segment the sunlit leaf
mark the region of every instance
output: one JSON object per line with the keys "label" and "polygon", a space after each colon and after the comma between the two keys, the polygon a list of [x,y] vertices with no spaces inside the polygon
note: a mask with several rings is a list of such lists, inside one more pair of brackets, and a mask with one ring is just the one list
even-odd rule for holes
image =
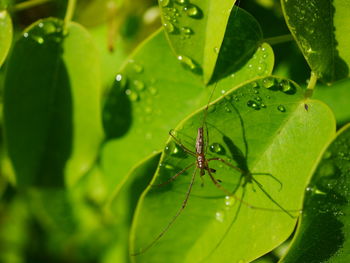
{"label": "sunlit leaf", "polygon": [[[128,60],[121,73],[117,75],[115,85],[111,90],[106,101],[103,114],[105,131],[109,140],[103,148],[102,159],[103,166],[108,178],[110,189],[113,189],[136,163],[150,155],[154,151],[162,148],[167,137],[170,129],[174,128],[179,121],[199,107],[207,103],[210,92],[195,75],[181,66],[171,52],[162,31],[160,31],[151,38]],[[271,47],[266,44],[262,44],[251,58],[233,75],[229,75],[219,83],[214,98],[245,80],[254,78],[257,74],[264,75],[270,74],[273,68],[274,58]],[[264,66],[263,70],[258,67]]]}
{"label": "sunlit leaf", "polygon": [[[249,262],[267,253],[287,239],[294,229],[298,212],[301,207],[304,190],[321,151],[335,134],[335,120],[329,108],[319,101],[309,100],[305,101],[303,90],[292,82],[281,78],[267,77],[250,82],[232,90],[209,107],[204,128],[208,130],[208,142],[205,146],[207,158],[222,158],[231,164],[239,167],[244,173],[238,171],[219,161],[209,161],[209,166],[216,170],[213,176],[221,181],[220,185],[236,193],[234,198],[215,186],[207,173],[202,177],[204,185],[202,188],[198,169],[192,191],[185,209],[169,229],[165,230],[183,204],[195,172],[196,160],[170,138],[164,151],[155,178],[141,199],[135,217],[133,228],[131,253],[137,254],[131,258],[136,262],[161,262],[165,258],[170,262]],[[174,131],[175,137],[193,152],[198,128],[203,126],[204,109],[191,116],[180,124]],[[188,169],[172,182],[162,186],[156,186],[165,182],[184,169]],[[254,173],[266,173],[260,175]]]}

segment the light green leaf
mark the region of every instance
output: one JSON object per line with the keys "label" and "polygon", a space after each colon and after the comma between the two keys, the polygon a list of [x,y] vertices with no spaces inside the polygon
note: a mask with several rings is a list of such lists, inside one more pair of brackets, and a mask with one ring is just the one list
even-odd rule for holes
{"label": "light green leaf", "polygon": [[284,263],[317,262],[330,262],[334,263],[349,262],[350,258],[349,252],[350,246],[349,212],[350,210],[349,202],[350,198],[350,183],[349,179],[350,173],[350,125],[346,125],[337,135],[337,136],[324,153],[311,180],[306,192],[302,216],[298,229],[290,249],[284,258],[280,261]]}
{"label": "light green leaf", "polygon": [[12,23],[11,18],[7,11],[5,10],[0,10],[0,68],[6,58],[12,42]]}
{"label": "light green leaf", "polygon": [[[109,140],[104,146],[101,159],[109,184],[111,192],[136,163],[150,155],[152,151],[162,149],[170,129],[175,127],[178,122],[196,109],[206,104],[210,92],[195,75],[181,66],[171,52],[162,31],[159,31],[139,48],[130,58],[122,70],[117,76],[117,80],[106,101],[103,116],[106,135]],[[216,97],[245,80],[253,78],[258,74],[265,75],[270,74],[273,68],[274,58],[271,46],[263,44],[256,51],[253,57],[246,62],[235,74],[223,79],[214,95]],[[263,63],[265,70],[258,70]]]}
{"label": "light green leaf", "polygon": [[350,13],[350,7],[347,0],[325,0],[321,1],[287,0],[281,0],[284,13],[288,27],[296,40],[308,63],[312,70],[325,82],[332,82],[349,76],[350,52],[349,48],[350,44],[350,27],[349,29],[350,18],[348,14]]}
{"label": "light green leaf", "polygon": [[[218,52],[228,54],[227,49],[234,52],[230,52],[230,56],[236,58],[230,61],[233,65],[237,64],[245,57],[251,55],[251,52],[256,49],[257,43],[262,37],[261,30],[257,22],[252,16],[241,9],[237,8],[233,8],[236,1],[212,1],[208,0],[204,1],[194,0],[195,1],[179,0],[160,0],[159,3],[161,8],[162,14],[163,25],[166,30],[169,41],[178,59],[188,68],[198,74],[203,74],[204,83],[208,83],[212,77],[219,54]],[[247,42],[243,51],[240,46],[230,46],[225,49],[223,40],[232,41],[231,37],[242,36],[243,31],[252,38],[254,45],[253,49],[249,50],[252,46]],[[236,26],[232,26],[234,22]]]}
{"label": "light green leaf", "polygon": [[[319,101],[305,100],[303,90],[294,83],[285,79],[270,77],[250,82],[232,90],[226,95],[210,105],[204,127],[208,129],[208,141],[205,145],[207,158],[222,158],[231,164],[238,166],[242,173],[219,161],[209,161],[209,167],[217,171],[212,175],[221,181],[219,184],[235,194],[231,196],[214,185],[207,173],[202,177],[204,185],[202,188],[198,169],[193,187],[187,206],[169,229],[165,230],[183,204],[195,172],[195,158],[184,151],[180,146],[170,139],[162,155],[159,167],[151,184],[141,197],[134,219],[131,241],[132,247],[131,253],[137,253],[133,258],[134,262],[152,263],[163,262],[164,258],[169,262],[249,262],[267,253],[287,239],[294,229],[298,212],[301,207],[303,194],[313,168],[322,150],[335,134],[335,120],[329,108]],[[180,124],[175,130],[175,135],[189,150],[194,151],[197,128],[202,127],[205,109],[194,114]],[[190,165],[194,165],[170,183],[157,187]],[[268,173],[268,175],[258,175],[254,173]]]}
{"label": "light green leaf", "polygon": [[9,61],[5,82],[4,101],[4,116],[5,138],[8,147],[8,151],[17,177],[18,186],[26,186],[34,184],[49,185],[62,185],[65,178],[67,185],[72,185],[88,170],[95,159],[102,135],[102,131],[100,123],[100,88],[99,63],[96,51],[87,32],[80,26],[73,23],[69,25],[67,38],[62,36],[62,22],[56,19],[48,18],[37,22],[28,28],[16,43]]}

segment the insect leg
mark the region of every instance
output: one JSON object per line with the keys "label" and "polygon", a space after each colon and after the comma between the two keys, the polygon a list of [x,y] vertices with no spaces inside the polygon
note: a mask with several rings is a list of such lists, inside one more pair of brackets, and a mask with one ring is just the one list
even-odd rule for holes
{"label": "insect leg", "polygon": [[131,256],[136,256],[144,253],[154,245],[169,229],[173,224],[178,217],[184,209],[186,207],[192,188],[194,183],[197,170],[197,168],[195,168],[193,173],[191,181],[184,200],[181,207],[177,212],[170,222],[168,224],[154,240],[148,245],[144,248],[139,251],[140,252],[132,253]]}
{"label": "insect leg", "polygon": [[182,170],[180,171],[176,174],[166,181],[160,184],[153,185],[151,186],[155,186],[160,187],[165,185],[175,180],[178,176],[182,174],[190,168],[196,164],[197,163],[193,163],[191,164]]}
{"label": "insect leg", "polygon": [[196,157],[196,153],[192,151],[185,146],[174,136],[172,132],[174,130],[170,130],[169,133],[169,134],[173,139],[180,147],[184,149],[184,151],[195,157]]}

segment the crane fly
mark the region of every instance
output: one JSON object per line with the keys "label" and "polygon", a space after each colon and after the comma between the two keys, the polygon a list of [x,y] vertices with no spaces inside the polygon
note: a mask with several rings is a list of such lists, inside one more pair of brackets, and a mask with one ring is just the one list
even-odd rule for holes
{"label": "crane fly", "polygon": [[[251,173],[247,170],[241,168],[232,164],[224,159],[219,157],[213,157],[207,158],[209,141],[208,127],[205,128],[205,121],[207,116],[209,105],[217,85],[216,83],[209,97],[209,100],[204,110],[202,125],[197,128],[197,134],[195,144],[194,151],[190,149],[186,146],[177,138],[172,129],[169,133],[173,141],[187,154],[194,157],[196,160],[181,170],[164,182],[156,185],[152,185],[152,187],[161,187],[166,185],[173,181],[181,175],[182,175],[190,169],[194,167],[190,182],[181,206],[173,217],[153,241],[145,247],[137,252],[130,255],[136,256],[144,253],[152,247],[170,228],[186,207],[198,172],[199,170],[199,175],[202,180],[202,187],[203,185],[203,177],[207,174],[214,185],[217,188],[227,196],[232,197],[237,201],[250,208],[271,211],[283,211],[291,217],[295,217],[289,212],[292,210],[287,210],[281,206],[278,202],[273,199],[269,194],[255,178],[253,178],[253,175],[266,175],[270,176],[279,183],[282,188],[282,183],[275,177],[268,173]],[[262,208],[254,206],[238,197],[233,193],[236,191],[231,191],[222,185],[220,180],[215,177],[216,169],[211,168],[210,163],[214,161],[219,162],[240,173],[244,181],[242,185],[244,186],[248,183],[254,182],[261,190],[279,209]]]}

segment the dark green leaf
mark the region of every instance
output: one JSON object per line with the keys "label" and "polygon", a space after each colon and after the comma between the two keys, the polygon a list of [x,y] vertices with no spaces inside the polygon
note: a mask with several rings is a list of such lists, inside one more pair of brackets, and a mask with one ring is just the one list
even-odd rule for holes
{"label": "dark green leaf", "polygon": [[340,132],[324,153],[318,165],[315,173],[306,191],[302,215],[295,238],[290,249],[285,258],[280,262],[287,263],[322,262],[343,263],[350,261],[350,245],[349,236],[350,232],[349,225],[349,217],[350,183],[349,179],[350,173],[350,125],[346,125]]}
{"label": "dark green leaf", "polygon": [[350,52],[350,27],[349,29],[350,18],[348,14],[350,13],[350,7],[347,0],[324,0],[318,1],[312,0],[308,1],[302,0],[281,0],[286,21],[291,32],[297,41],[299,46],[312,70],[325,82],[332,82],[349,76]]}
{"label": "dark green leaf", "polygon": [[9,61],[7,73],[5,77],[4,112],[5,132],[9,155],[13,164],[19,186],[23,186],[35,184],[46,185],[62,185],[65,179],[67,184],[72,185],[88,170],[95,158],[102,134],[100,122],[100,90],[99,63],[96,51],[87,32],[80,26],[73,23],[69,25],[67,38],[63,36],[61,20],[49,18],[37,22],[27,29],[22,36],[16,43]]}

